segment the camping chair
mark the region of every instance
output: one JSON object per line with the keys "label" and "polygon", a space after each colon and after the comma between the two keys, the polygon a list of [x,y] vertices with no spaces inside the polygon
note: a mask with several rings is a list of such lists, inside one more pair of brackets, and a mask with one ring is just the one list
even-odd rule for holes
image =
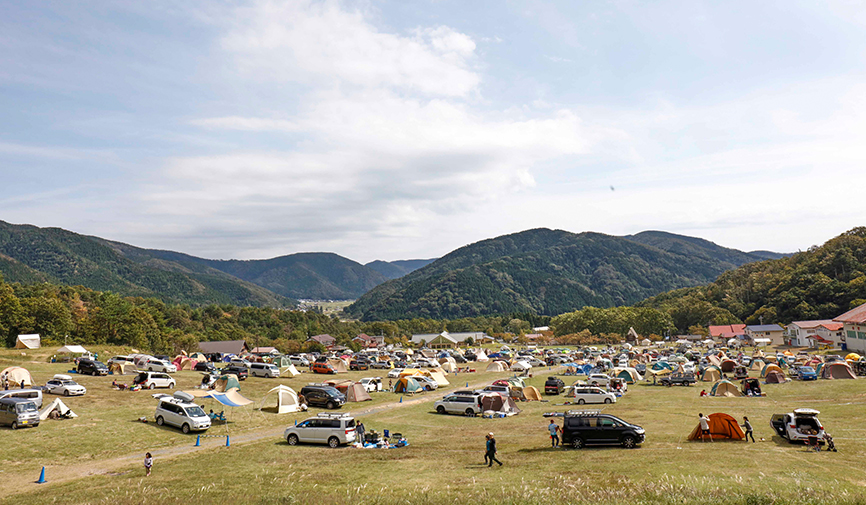
{"label": "camping chair", "polygon": [[807,440],[808,448],[807,450],[811,450],[816,452],[820,452],[820,448],[819,441],[818,437],[814,435],[810,435]]}

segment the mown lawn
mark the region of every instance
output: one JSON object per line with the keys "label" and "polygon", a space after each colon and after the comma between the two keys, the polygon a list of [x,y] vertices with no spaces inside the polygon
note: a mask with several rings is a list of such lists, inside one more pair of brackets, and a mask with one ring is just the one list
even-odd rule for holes
{"label": "mown lawn", "polygon": [[[543,412],[564,410],[562,397],[550,397],[550,402],[521,403],[522,414],[501,420],[436,415],[431,403],[409,403],[362,417],[368,429],[399,431],[409,438],[410,447],[388,450],[331,449],[317,446],[289,447],[279,435],[283,427],[307,416],[262,414],[252,410],[232,414],[232,447],[224,447],[224,439],[206,438],[201,449],[192,451],[195,437],[133,421],[140,416],[152,416],[155,403],[147,393],[114,392],[107,386],[112,379],[83,377],[89,396],[69,400],[80,419],[48,422],[36,429],[19,431],[1,430],[7,443],[0,447],[0,484],[6,497],[33,502],[82,503],[211,503],[233,500],[239,503],[695,503],[865,503],[866,487],[866,381],[826,381],[766,385],[766,398],[698,398],[701,386],[687,388],[634,385],[625,397],[605,410],[647,428],[648,440],[639,448],[550,449]],[[820,409],[822,423],[836,438],[839,453],[812,453],[773,436],[769,416],[805,406]],[[694,443],[685,439],[697,423],[697,413],[726,412],[739,419],[748,414],[760,442]],[[254,400],[278,382],[299,388],[309,377],[285,380],[248,379],[241,392]],[[484,433],[494,431],[505,467],[483,467]],[[117,466],[64,482],[62,472],[90,460],[95,468],[108,460]],[[353,411],[398,403],[399,395],[377,394],[373,402],[350,405],[346,410]],[[141,460],[148,449],[157,456],[153,476],[144,479]],[[58,365],[31,364],[34,379],[43,383]],[[181,388],[197,384],[199,374],[179,373]],[[48,485],[33,485],[43,464],[48,466]],[[465,376],[473,383],[505,375],[480,373]],[[529,382],[541,388],[548,373],[545,369]],[[466,378],[458,376],[450,388],[465,385]],[[223,433],[226,428],[212,428],[209,434]],[[273,431],[262,439],[250,435]],[[189,448],[189,452],[173,454],[179,448]],[[355,371],[349,377],[369,376]]]}

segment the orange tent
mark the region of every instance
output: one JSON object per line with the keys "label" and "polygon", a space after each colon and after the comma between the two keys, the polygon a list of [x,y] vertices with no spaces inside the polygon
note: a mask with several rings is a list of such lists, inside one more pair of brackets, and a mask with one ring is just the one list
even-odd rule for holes
{"label": "orange tent", "polygon": [[[730,415],[723,413],[715,413],[709,415],[709,422],[710,434],[713,440],[743,440],[744,434],[736,420]],[[701,427],[699,422],[687,439],[692,441],[701,439]]]}

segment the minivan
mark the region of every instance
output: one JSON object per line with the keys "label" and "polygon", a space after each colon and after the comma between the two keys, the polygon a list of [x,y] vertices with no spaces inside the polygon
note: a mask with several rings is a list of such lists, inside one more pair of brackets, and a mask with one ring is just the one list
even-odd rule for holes
{"label": "minivan", "polygon": [[256,377],[276,378],[280,376],[280,370],[276,365],[267,363],[252,363],[249,367],[249,374]]}
{"label": "minivan", "polygon": [[157,387],[164,388],[175,388],[175,381],[169,374],[158,372],[147,372],[140,372],[133,381],[133,385],[140,385],[142,388],[153,389]]}
{"label": "minivan", "polygon": [[7,397],[0,399],[0,425],[9,425],[13,430],[22,427],[35,427],[39,425],[40,420],[38,411],[35,402],[27,398]]}
{"label": "minivan", "polygon": [[0,399],[7,398],[20,398],[32,400],[36,405],[37,409],[43,408],[43,393],[41,389],[18,389],[16,390],[0,390]]}
{"label": "minivan", "polygon": [[203,431],[208,429],[211,425],[211,420],[201,407],[195,404],[193,396],[183,392],[178,392],[172,397],[165,395],[159,398],[159,403],[154,414],[157,424],[161,426],[166,424],[180,428],[183,433],[188,433],[191,431]]}
{"label": "minivan", "polygon": [[300,394],[305,398],[308,405],[313,406],[324,407],[330,409],[340,408],[346,401],[346,397],[335,388],[331,386],[322,384],[309,384],[301,389]]}

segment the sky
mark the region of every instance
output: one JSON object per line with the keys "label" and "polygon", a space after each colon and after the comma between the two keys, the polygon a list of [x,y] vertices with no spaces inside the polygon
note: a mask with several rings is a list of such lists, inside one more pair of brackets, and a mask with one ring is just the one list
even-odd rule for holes
{"label": "sky", "polygon": [[361,262],[438,257],[471,242],[537,227],[624,235],[652,229],[701,237],[738,250],[806,250],[866,221],[866,6],[861,1],[500,1],[151,1],[105,2],[1,2],[0,16],[0,221],[71,230],[148,248],[167,249],[209,258],[261,259],[299,252],[331,251]]}

